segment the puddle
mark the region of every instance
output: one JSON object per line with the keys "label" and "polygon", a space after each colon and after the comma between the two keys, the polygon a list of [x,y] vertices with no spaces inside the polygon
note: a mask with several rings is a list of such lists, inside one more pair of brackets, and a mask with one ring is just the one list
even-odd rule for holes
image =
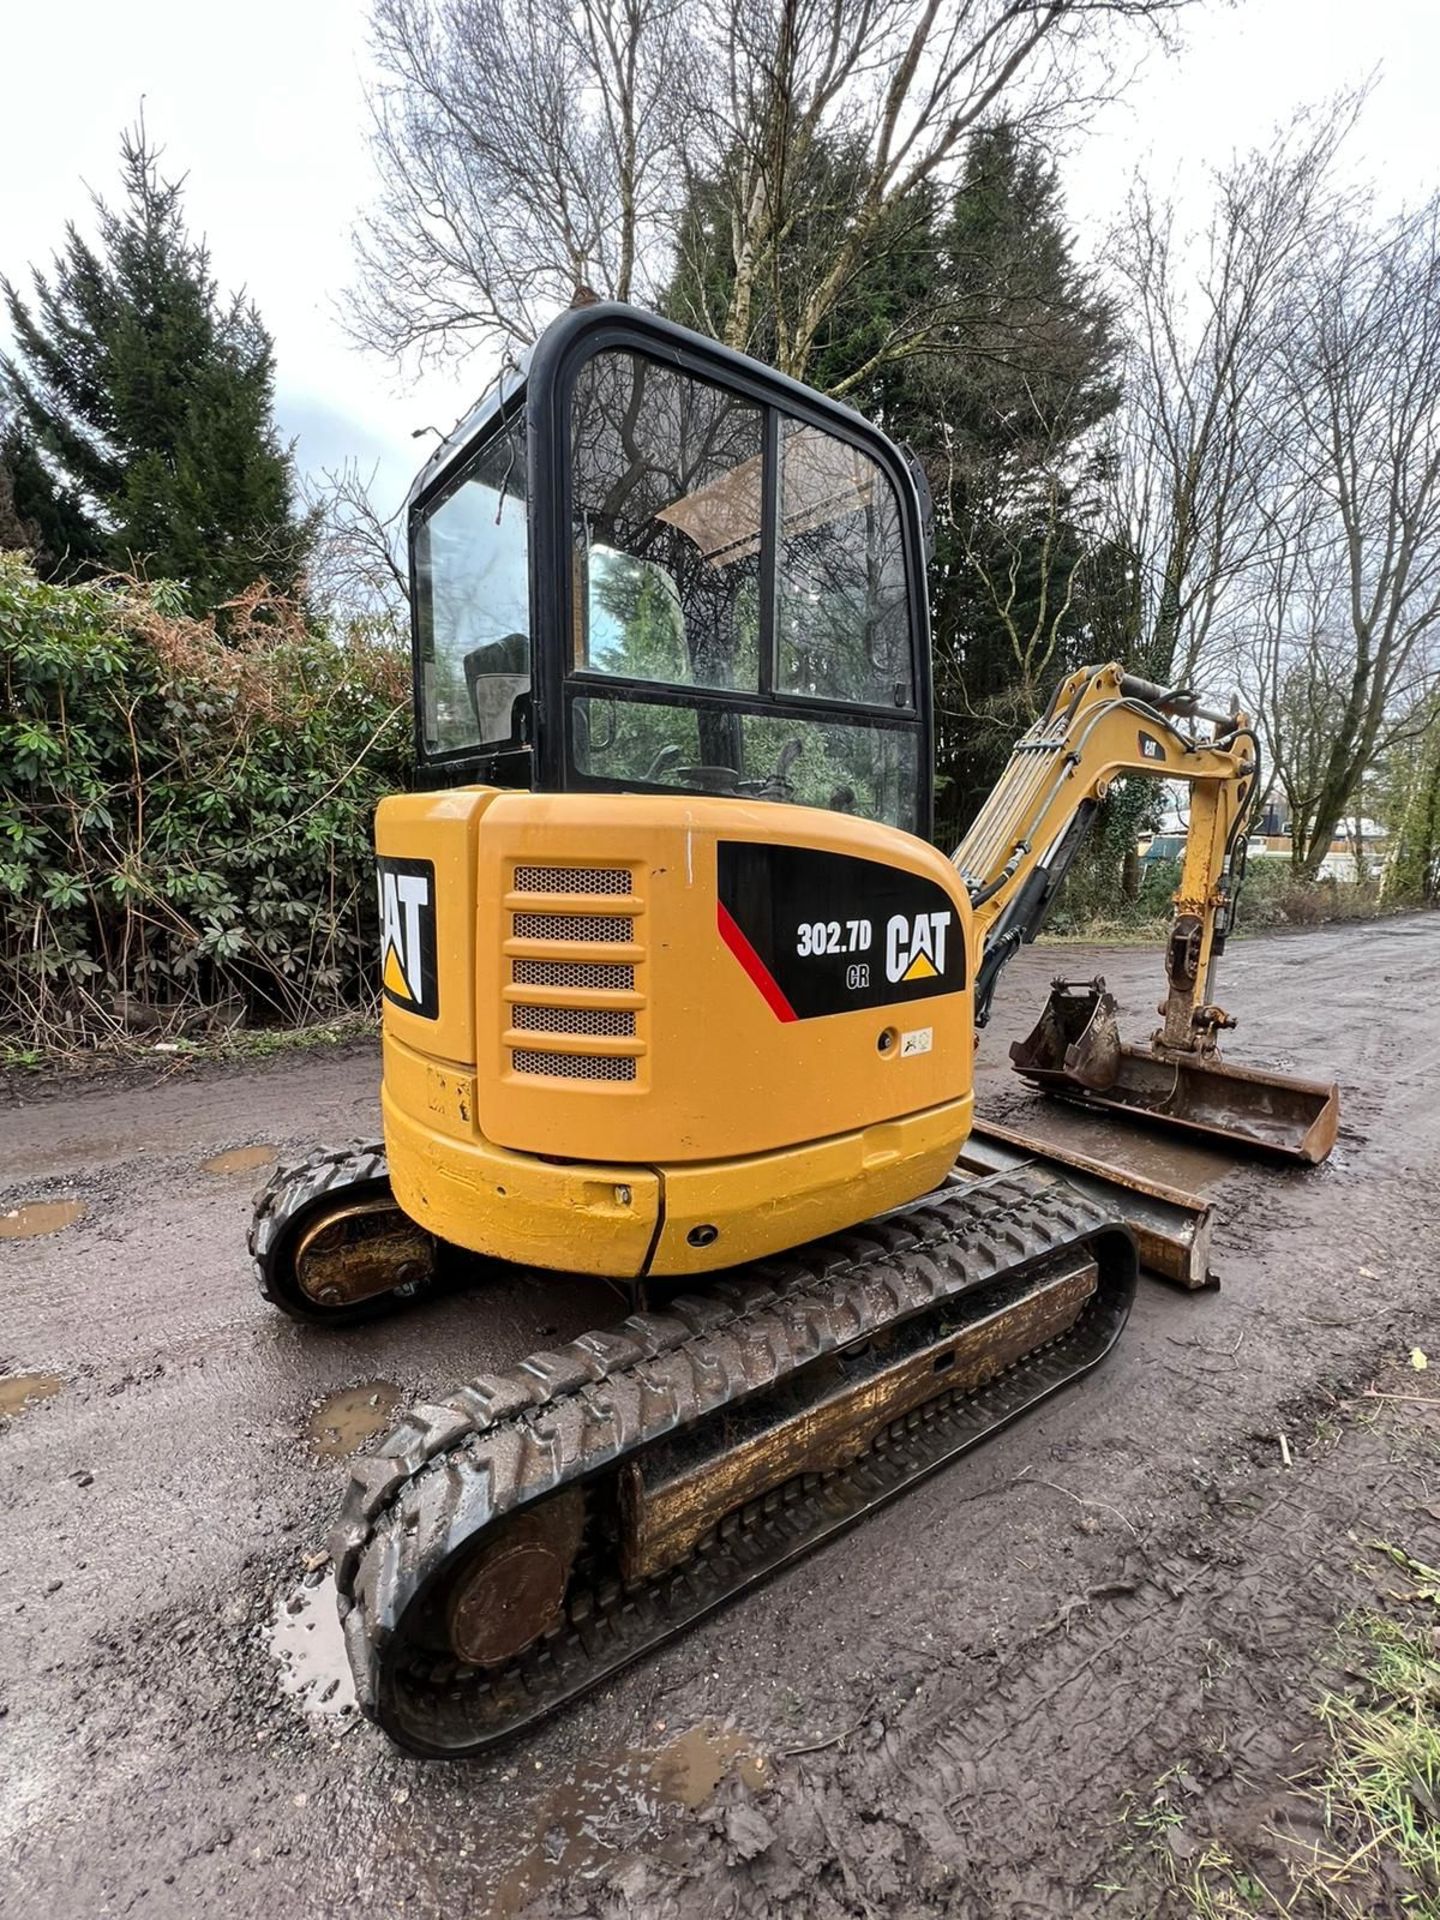
{"label": "puddle", "polygon": [[391,1426],[402,1397],[401,1389],[388,1381],[378,1380],[342,1389],[328,1396],[311,1413],[306,1430],[316,1456],[319,1460],[339,1460],[349,1457],[366,1442]]}
{"label": "puddle", "polygon": [[56,1201],[34,1201],[0,1213],[0,1239],[16,1239],[36,1237],[57,1233],[75,1224],[86,1214],[85,1202],[75,1199]]}
{"label": "puddle", "polygon": [[1158,1127],[1152,1129],[1088,1113],[1083,1120],[1057,1105],[1005,1116],[1007,1123],[1055,1144],[1062,1152],[1067,1146],[1127,1173],[1198,1194],[1247,1163],[1250,1157],[1238,1146],[1232,1153]]}
{"label": "puddle", "polygon": [[20,1413],[29,1403],[50,1398],[59,1393],[65,1384],[63,1377],[42,1373],[30,1373],[0,1378],[0,1418]]}
{"label": "puddle", "polygon": [[716,1730],[702,1725],[682,1734],[655,1755],[649,1764],[659,1797],[694,1811],[705,1804],[728,1773],[733,1771],[751,1791],[759,1791],[769,1784],[765,1758],[747,1737],[735,1730]]}
{"label": "puddle", "polygon": [[258,1144],[233,1149],[217,1154],[201,1162],[201,1170],[217,1175],[231,1175],[252,1172],[275,1164],[278,1157],[278,1148],[268,1144]]}
{"label": "puddle", "polygon": [[[648,1856],[664,1853],[664,1842],[657,1847],[652,1830],[658,1813],[668,1805],[695,1811],[707,1802],[725,1777],[733,1773],[755,1793],[769,1785],[770,1765],[753,1740],[739,1731],[703,1724],[684,1732],[656,1751],[624,1754],[610,1767],[594,1765],[579,1768],[550,1792],[537,1811],[534,1837],[526,1853],[507,1870],[495,1890],[490,1911],[494,1920],[510,1920],[557,1880],[571,1878],[585,1882],[614,1867],[619,1858],[643,1848]],[[523,1779],[527,1765],[523,1754],[518,1764]]]}
{"label": "puddle", "polygon": [[357,1702],[338,1613],[334,1575],[330,1572],[314,1586],[304,1586],[282,1600],[266,1636],[278,1666],[281,1691],[297,1698],[304,1712],[325,1716],[338,1716],[355,1711]]}

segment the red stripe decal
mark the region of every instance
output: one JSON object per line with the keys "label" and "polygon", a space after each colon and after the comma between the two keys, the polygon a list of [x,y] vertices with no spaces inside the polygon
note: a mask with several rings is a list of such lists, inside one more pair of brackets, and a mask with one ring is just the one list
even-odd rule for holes
{"label": "red stripe decal", "polygon": [[721,936],[778,1019],[783,1022],[793,1022],[798,1018],[787,998],[742,930],[722,902],[717,902],[717,923]]}

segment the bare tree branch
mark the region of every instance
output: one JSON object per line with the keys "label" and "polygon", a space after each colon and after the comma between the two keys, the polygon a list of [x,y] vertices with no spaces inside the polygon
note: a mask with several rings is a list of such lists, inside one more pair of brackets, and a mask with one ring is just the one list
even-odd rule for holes
{"label": "bare tree branch", "polygon": [[[374,0],[373,45],[381,80],[371,101],[380,192],[357,237],[361,284],[346,317],[357,339],[396,357],[462,353],[506,338],[527,343],[577,288],[653,302],[674,271],[690,182],[701,176],[720,191],[716,228],[729,252],[725,311],[695,315],[737,348],[753,345],[762,310],[781,367],[803,376],[831,317],[894,209],[927,184],[950,177],[973,130],[1002,115],[1028,137],[1073,121],[1120,87],[1139,34],[1161,37],[1185,0],[740,0],[729,9],[671,0]],[[812,153],[820,142],[841,142],[856,162],[845,199],[820,209],[811,203]],[[794,249],[801,225],[809,237],[802,271]]]}
{"label": "bare tree branch", "polygon": [[1116,489],[1112,504],[1117,530],[1142,559],[1147,618],[1145,665],[1157,678],[1192,680],[1210,644],[1214,624],[1234,584],[1257,561],[1268,533],[1261,502],[1272,497],[1288,455],[1285,421],[1275,415],[1274,361],[1285,329],[1291,281],[1343,209],[1332,162],[1365,97],[1358,90],[1299,114],[1268,146],[1239,159],[1214,179],[1214,204],[1207,231],[1192,239],[1181,233],[1175,207],[1138,182],[1110,252],[1123,308],[1132,315],[1133,333],[1125,374],[1126,400],[1114,464]]}
{"label": "bare tree branch", "polygon": [[399,624],[408,607],[408,582],[402,506],[385,514],[374,499],[375,471],[366,476],[357,462],[350,461],[336,469],[325,470],[320,480],[309,484],[306,503],[316,517],[317,531],[307,579],[312,597],[327,609],[351,617],[376,617]]}
{"label": "bare tree branch", "polygon": [[1313,875],[1367,775],[1428,706],[1440,681],[1440,197],[1377,229],[1359,213],[1337,224],[1294,286],[1277,363],[1278,398],[1294,428],[1290,452],[1293,480],[1265,576],[1266,608],[1251,648],[1271,753],[1293,814],[1296,864]]}

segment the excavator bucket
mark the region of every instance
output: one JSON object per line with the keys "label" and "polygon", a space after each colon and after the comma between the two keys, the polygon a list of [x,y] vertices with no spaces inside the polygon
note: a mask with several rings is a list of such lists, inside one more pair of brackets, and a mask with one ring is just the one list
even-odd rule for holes
{"label": "excavator bucket", "polygon": [[1055,981],[1045,1009],[1031,1035],[1011,1046],[1012,1063],[1022,1076],[1051,1094],[1158,1125],[1207,1136],[1288,1160],[1317,1165],[1328,1156],[1338,1132],[1339,1104],[1336,1084],[1306,1080],[1222,1062],[1217,1054],[1202,1055],[1123,1043],[1118,1034],[1116,1004],[1101,977],[1088,982]]}
{"label": "excavator bucket", "polygon": [[1063,1095],[1081,1093],[1108,1094],[1119,1077],[1122,1048],[1118,1030],[1116,1002],[1099,976],[1091,982],[1052,981],[1052,991],[1036,1027],[1025,1040],[1013,1043],[1009,1052],[1016,1071],[1048,1091]]}

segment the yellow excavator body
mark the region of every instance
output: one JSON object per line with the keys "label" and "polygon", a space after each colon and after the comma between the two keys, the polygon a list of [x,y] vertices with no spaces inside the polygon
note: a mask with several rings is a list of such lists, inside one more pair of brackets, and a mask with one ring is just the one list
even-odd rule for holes
{"label": "yellow excavator body", "polygon": [[917,837],[867,820],[796,806],[649,795],[538,795],[468,788],[385,800],[376,825],[384,926],[384,1124],[391,1184],[408,1217],[450,1244],[524,1264],[627,1279],[704,1272],[760,1258],[893,1208],[937,1186],[969,1132],[973,1107],[973,926],[968,896],[953,865]]}
{"label": "yellow excavator body", "polygon": [[416,1407],[355,1469],[332,1543],[337,1597],[361,1707],[412,1753],[475,1755],[536,1721],[1086,1375],[1121,1337],[1159,1191],[1127,1211],[1124,1171],[1027,1157],[971,1180],[951,1174],[974,1121],[974,1055],[1002,965],[1037,934],[1113,780],[1133,773],[1188,789],[1191,827],[1166,954],[1161,1020],[1147,1047],[1122,1044],[1105,982],[1061,983],[1015,1065],[1050,1092],[1302,1160],[1323,1158],[1335,1136],[1336,1090],[1221,1062],[1215,978],[1243,877],[1246,828],[1262,790],[1258,738],[1244,715],[1103,664],[1071,673],[1030,728],[952,859],[932,846],[935,732],[926,577],[928,490],[904,452],[845,406],[657,317],[606,304],[563,315],[427,464],[408,502],[418,793],[385,799],[376,819],[385,1140],[281,1165],[258,1200],[249,1243],[265,1296],[300,1321],[346,1325],[461,1281],[483,1327],[489,1261],[620,1282],[597,1293],[594,1330]]}

